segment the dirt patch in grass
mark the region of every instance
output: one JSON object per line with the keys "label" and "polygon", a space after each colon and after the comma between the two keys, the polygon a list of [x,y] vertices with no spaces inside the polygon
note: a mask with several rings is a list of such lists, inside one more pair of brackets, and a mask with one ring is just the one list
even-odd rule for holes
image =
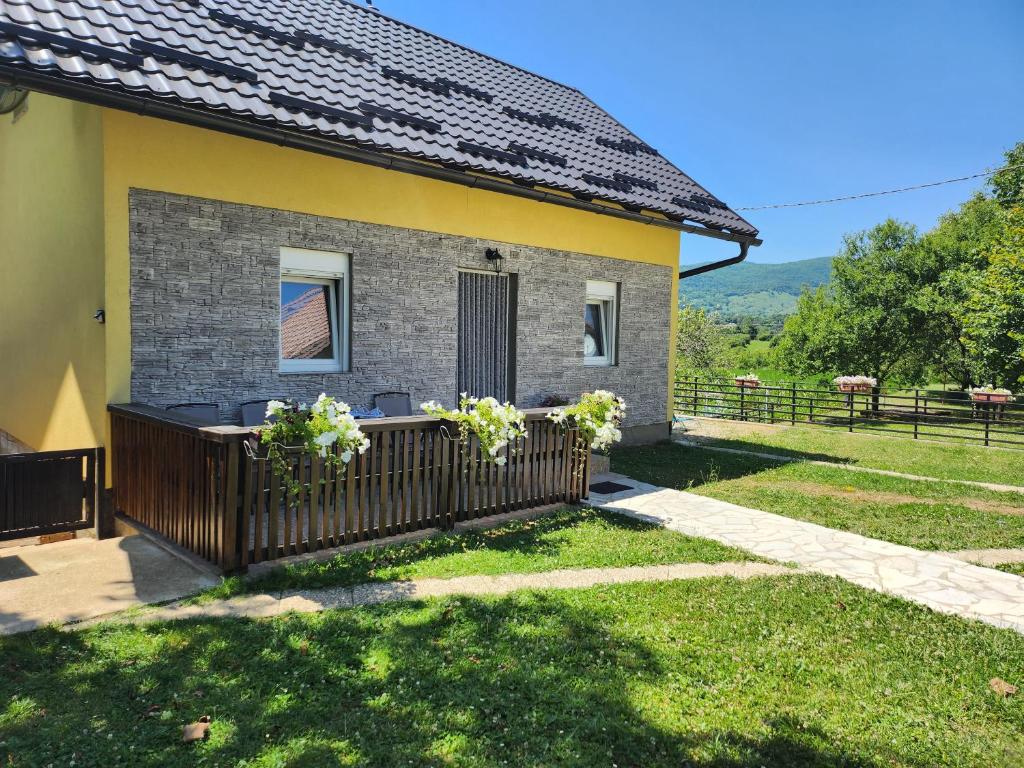
{"label": "dirt patch in grass", "polygon": [[[955,505],[978,511],[1007,515],[1024,516],[1024,506],[1017,506],[966,497],[954,497],[943,499],[934,499],[887,491],[871,491],[855,488],[851,486],[843,487],[805,481],[783,480],[772,480],[772,487],[782,488],[806,495],[812,496],[848,499],[856,502],[894,504]],[[752,479],[735,481],[736,483],[753,487],[763,487],[764,482]]]}
{"label": "dirt patch in grass", "polygon": [[776,425],[754,422],[737,422],[725,420],[701,419],[693,418],[685,422],[681,430],[677,429],[677,435],[687,439],[695,440],[721,438],[734,438],[754,434],[769,434],[786,429],[786,425]]}

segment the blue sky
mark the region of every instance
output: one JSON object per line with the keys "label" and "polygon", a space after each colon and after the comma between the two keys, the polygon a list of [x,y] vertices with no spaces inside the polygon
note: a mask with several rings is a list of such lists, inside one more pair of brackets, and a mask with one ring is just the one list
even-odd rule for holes
{"label": "blue sky", "polygon": [[[911,2],[785,2],[661,0],[376,0],[377,7],[387,14],[579,88],[714,193],[735,206],[814,199],[904,186],[964,175],[1000,165],[1002,152],[1024,137],[1024,0],[978,0]],[[964,200],[980,184],[970,182],[847,204],[747,213],[766,243],[751,252],[751,260],[775,262],[835,254],[843,233],[866,228],[891,215],[928,229],[940,214]],[[734,255],[735,246],[684,235],[680,260],[694,262]]]}

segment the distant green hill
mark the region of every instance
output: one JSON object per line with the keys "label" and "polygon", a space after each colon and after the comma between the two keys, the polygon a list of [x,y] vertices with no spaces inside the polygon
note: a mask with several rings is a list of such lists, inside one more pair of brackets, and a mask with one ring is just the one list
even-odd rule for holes
{"label": "distant green hill", "polygon": [[831,275],[831,256],[776,264],[745,262],[684,280],[680,284],[680,301],[684,303],[720,313],[725,320],[743,316],[760,317],[789,314],[794,311],[797,298],[804,286],[815,287],[829,282]]}

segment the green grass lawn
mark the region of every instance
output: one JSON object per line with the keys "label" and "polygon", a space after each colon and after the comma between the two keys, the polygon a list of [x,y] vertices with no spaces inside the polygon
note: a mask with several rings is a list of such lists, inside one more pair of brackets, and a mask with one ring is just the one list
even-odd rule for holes
{"label": "green grass lawn", "polygon": [[665,443],[654,446],[620,448],[613,453],[613,469],[642,481],[695,493],[750,507],[927,550],[947,550],[1002,547],[1024,548],[1024,494],[1002,493],[950,483],[916,481],[801,463],[782,464],[763,459]]}
{"label": "green grass lawn", "polygon": [[[500,598],[445,599],[259,620],[210,620],[141,626],[109,625],[71,633],[47,630],[0,640],[0,764],[14,766],[339,766],[775,766],[1018,766],[1024,746],[1024,696],[1001,698],[988,688],[993,676],[1021,685],[1024,636],[957,619],[825,577],[807,575],[745,581],[717,579],[605,586],[582,590],[522,592]],[[181,744],[181,727],[203,716],[212,718],[208,741]]]}
{"label": "green grass lawn", "polygon": [[970,480],[1024,486],[1024,451],[987,448],[980,446],[907,440],[900,438],[849,433],[824,427],[771,427],[723,421],[692,420],[687,425],[696,431],[686,434],[687,439],[702,440],[714,445],[857,465],[945,479]]}
{"label": "green grass lawn", "polygon": [[404,545],[383,546],[334,557],[327,561],[280,568],[250,582],[234,577],[202,595],[201,599],[220,598],[246,591],[266,591],[352,585],[368,582],[512,573],[529,573],[562,569],[615,567],[692,562],[711,563],[742,560],[760,560],[748,553],[705,539],[693,538],[622,515],[590,509],[567,508],[546,516],[511,522],[496,528],[446,534]]}
{"label": "green grass lawn", "polygon": [[1021,576],[1024,576],[1024,563],[1013,563],[997,566],[998,569],[1010,573]]}

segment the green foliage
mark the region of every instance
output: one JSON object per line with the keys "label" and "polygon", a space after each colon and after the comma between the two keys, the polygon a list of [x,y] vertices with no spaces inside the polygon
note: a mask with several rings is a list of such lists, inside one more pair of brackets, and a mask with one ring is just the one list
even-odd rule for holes
{"label": "green foliage", "polygon": [[626,403],[622,398],[607,390],[597,390],[582,394],[577,403],[561,408],[556,408],[546,417],[557,424],[574,425],[579,431],[579,437],[583,445],[595,450],[607,450],[611,445],[620,441],[622,436],[619,427],[625,415]]}
{"label": "green foliage", "polygon": [[1003,167],[1008,169],[999,172],[992,177],[990,184],[996,201],[1005,208],[1024,203],[1024,142],[1020,142],[1011,149],[1005,153]]}
{"label": "green foliage", "polygon": [[727,365],[728,355],[728,344],[723,328],[715,316],[708,313],[703,308],[685,307],[678,312],[676,339],[676,359],[677,373],[684,376],[703,375],[720,372]]}
{"label": "green foliage", "polygon": [[299,480],[293,476],[287,454],[289,448],[302,447],[308,454],[321,456],[328,466],[347,464],[355,454],[363,454],[371,444],[362,432],[346,404],[322,393],[313,405],[297,404],[293,401],[269,401],[267,405],[267,422],[258,430],[260,442],[266,447],[267,459],[284,484],[293,503],[297,502],[302,486]]}
{"label": "green foliage", "polygon": [[955,211],[944,215],[937,226],[923,237],[921,243],[922,257],[931,272],[932,280],[920,290],[915,302],[928,316],[927,340],[933,368],[965,389],[978,384],[984,377],[984,365],[965,337],[966,306],[987,260],[985,252],[995,242],[1003,228],[1001,209],[995,201],[977,194]]}
{"label": "green foliage", "polygon": [[745,317],[761,323],[770,322],[781,328],[781,320],[795,309],[797,298],[804,287],[814,288],[828,283],[831,273],[831,256],[776,264],[763,264],[749,261],[727,268],[686,279],[680,283],[680,295],[681,303],[717,314],[726,320],[742,322]]}
{"label": "green foliage", "polygon": [[464,445],[468,444],[471,436],[475,435],[479,441],[481,462],[504,466],[507,462],[507,457],[499,454],[508,446],[510,455],[517,453],[519,444],[526,434],[525,414],[507,402],[503,404],[493,397],[476,398],[462,392],[458,409],[450,410],[433,401],[422,403],[420,408],[428,415],[453,422],[458,425],[459,441]]}
{"label": "green foliage", "polygon": [[1013,388],[1024,386],[1024,208],[1018,206],[1005,214],[1005,228],[989,251],[987,265],[970,292],[965,304],[964,331],[966,347],[983,362],[986,370],[992,373],[992,379]]}
{"label": "green foliage", "polygon": [[869,374],[882,381],[920,382],[931,373],[953,380],[965,389],[984,382],[1014,388],[1024,386],[1024,356],[1021,272],[1024,258],[1020,206],[1024,196],[1024,141],[1005,154],[1005,166],[1017,166],[994,175],[991,181],[992,197],[978,193],[958,209],[943,216],[934,229],[919,239],[911,227],[889,220],[868,231],[845,237],[844,250],[833,262],[834,277],[827,290],[806,291],[797,304],[797,313],[788,320],[777,350],[776,362],[792,374]]}

